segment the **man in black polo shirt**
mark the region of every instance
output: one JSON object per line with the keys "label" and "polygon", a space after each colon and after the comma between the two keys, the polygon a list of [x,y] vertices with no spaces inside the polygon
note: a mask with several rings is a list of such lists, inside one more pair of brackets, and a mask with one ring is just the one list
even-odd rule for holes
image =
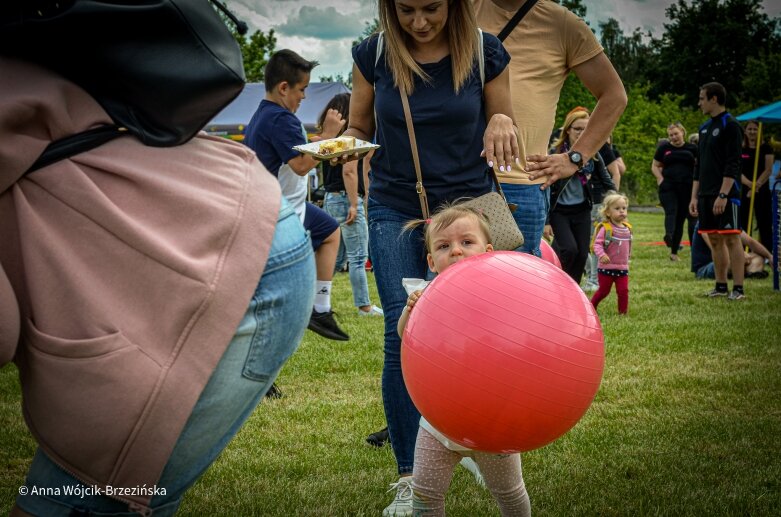
{"label": "man in black polo shirt", "polygon": [[695,172],[689,209],[692,215],[699,218],[699,234],[708,234],[712,247],[716,284],[714,289],[706,295],[712,297],[728,296],[727,269],[731,269],[733,281],[733,291],[729,295],[730,300],[744,299],[743,284],[744,277],[743,262],[743,252],[740,240],[739,212],[740,194],[742,130],[740,124],[725,110],[726,90],[721,84],[711,81],[700,88],[698,105],[704,114],[712,118],[699,128],[699,160]]}

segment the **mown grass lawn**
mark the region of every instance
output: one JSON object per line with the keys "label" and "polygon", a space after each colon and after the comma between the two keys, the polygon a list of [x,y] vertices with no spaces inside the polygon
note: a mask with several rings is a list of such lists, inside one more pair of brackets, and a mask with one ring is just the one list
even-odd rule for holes
{"label": "mown grass lawn", "polygon": [[[524,475],[535,515],[565,516],[582,515],[781,515],[781,293],[773,291],[771,279],[746,281],[747,298],[739,303],[700,296],[712,287],[711,281],[696,281],[689,271],[689,251],[683,250],[680,263],[669,262],[665,248],[651,243],[662,240],[662,214],[631,213],[635,234],[628,316],[618,317],[614,293],[601,304],[599,311],[605,333],[606,363],[602,385],[590,410],[574,429],[551,445],[524,455]],[[335,280],[335,309],[352,339],[347,343],[328,341],[308,331],[300,347],[277,381],[286,397],[261,404],[233,442],[185,498],[179,515],[282,516],[379,515],[389,501],[388,484],[396,480],[395,465],[390,448],[374,449],[364,443],[365,436],[385,425],[379,389],[382,360],[382,320],[359,317],[354,311],[347,275],[339,274]],[[36,448],[22,421],[17,373],[12,365],[0,370],[0,514],[8,513]],[[477,486],[465,470],[458,468],[447,499],[447,511],[454,516],[499,515],[487,491]],[[371,277],[372,299],[378,300]]]}

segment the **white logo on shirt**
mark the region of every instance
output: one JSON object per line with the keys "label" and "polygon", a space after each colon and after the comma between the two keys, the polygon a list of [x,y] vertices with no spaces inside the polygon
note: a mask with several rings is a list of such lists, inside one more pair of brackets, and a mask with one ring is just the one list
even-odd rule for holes
{"label": "white logo on shirt", "polygon": [[719,135],[720,131],[720,129],[719,128],[715,128],[712,134],[714,137]]}

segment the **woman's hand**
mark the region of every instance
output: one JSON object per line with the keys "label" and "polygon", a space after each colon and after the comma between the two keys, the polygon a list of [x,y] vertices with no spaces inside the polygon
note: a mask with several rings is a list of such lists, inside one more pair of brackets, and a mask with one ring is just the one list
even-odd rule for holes
{"label": "woman's hand", "polygon": [[484,148],[481,153],[481,157],[485,157],[489,167],[497,166],[502,172],[511,170],[513,162],[519,165],[519,150],[517,133],[511,118],[501,113],[497,113],[490,118],[483,137]]}
{"label": "woman's hand", "polygon": [[553,233],[552,226],[549,224],[545,224],[543,232],[543,236],[546,240],[550,242],[554,236]]}
{"label": "woman's hand", "polygon": [[696,198],[694,198],[690,200],[689,207],[689,214],[693,217],[698,217],[698,203]]}

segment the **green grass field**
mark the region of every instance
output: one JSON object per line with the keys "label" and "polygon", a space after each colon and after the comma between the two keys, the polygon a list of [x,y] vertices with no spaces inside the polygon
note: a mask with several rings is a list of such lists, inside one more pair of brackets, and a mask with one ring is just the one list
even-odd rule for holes
{"label": "green grass field", "polygon": [[[669,262],[666,248],[653,244],[662,234],[662,214],[632,213],[635,241],[631,270],[629,315],[619,317],[614,293],[599,308],[606,344],[604,380],[591,408],[575,428],[553,444],[523,455],[524,475],[535,516],[608,515],[736,515],[781,516],[781,293],[773,291],[771,279],[746,281],[746,300],[734,302],[700,296],[712,287],[712,281],[696,281],[689,271],[689,250],[684,250],[678,263]],[[277,381],[286,397],[261,404],[233,442],[186,496],[179,515],[280,516],[380,515],[390,498],[387,485],[396,480],[395,463],[389,447],[374,449],[363,442],[366,435],[384,426],[380,389],[382,358],[382,320],[358,317],[353,306],[347,274],[335,277],[334,305],[341,323],[352,338],[349,342],[331,342],[309,332]],[[6,366],[0,375],[0,515],[9,512],[35,448],[21,417],[19,384],[14,366]],[[455,516],[499,515],[489,493],[476,485],[466,470],[458,468],[446,500],[448,514]],[[371,277],[372,300],[378,300]]]}

